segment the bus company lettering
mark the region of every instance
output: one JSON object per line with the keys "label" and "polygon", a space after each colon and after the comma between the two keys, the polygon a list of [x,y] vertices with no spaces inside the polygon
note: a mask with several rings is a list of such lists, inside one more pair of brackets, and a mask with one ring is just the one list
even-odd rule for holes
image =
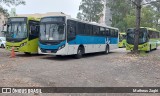
{"label": "bus company lettering", "polygon": [[28,89],[28,93],[42,93],[41,89]]}
{"label": "bus company lettering", "polygon": [[41,89],[19,89],[13,88],[12,91],[12,93],[42,93]]}

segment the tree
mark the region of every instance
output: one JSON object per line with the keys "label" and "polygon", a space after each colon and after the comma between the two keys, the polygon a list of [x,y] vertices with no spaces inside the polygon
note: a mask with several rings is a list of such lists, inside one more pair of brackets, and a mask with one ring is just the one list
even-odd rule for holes
{"label": "tree", "polygon": [[141,16],[141,24],[139,25],[146,27],[152,27],[150,28],[155,27],[155,19],[156,21],[155,15],[155,11],[153,7],[149,6],[144,6],[146,7],[142,7]]}
{"label": "tree", "polygon": [[120,31],[125,31],[126,30],[128,26],[127,27],[127,22],[125,21],[125,17],[130,14],[130,10],[134,9],[133,8],[131,1],[130,3],[129,0],[108,0],[108,3],[105,5],[110,8],[112,15],[112,26],[115,27],[116,27],[120,29]]}
{"label": "tree", "polygon": [[157,29],[159,28],[160,30],[160,0],[107,0],[109,1],[107,5],[109,7],[110,7],[112,15],[112,26],[116,27],[120,29],[120,31],[125,31],[126,29],[131,27],[132,28],[136,27],[135,37],[134,48],[133,54],[134,53],[138,53],[139,35],[140,24],[141,25],[145,27],[152,27]]}
{"label": "tree", "polygon": [[156,2],[151,2],[151,4],[155,9],[155,28],[159,30],[160,30],[160,0],[156,0]]}
{"label": "tree", "polygon": [[[133,53],[138,53],[139,37],[140,29],[141,19],[141,15],[142,3],[144,0],[132,0],[134,1],[131,0],[134,4],[136,7],[136,25],[135,38],[134,44]],[[149,0],[145,0],[146,3],[146,4],[150,4],[154,2],[158,3],[156,2],[158,1]],[[145,5],[144,3],[143,5]]]}
{"label": "tree", "polygon": [[104,6],[103,2],[104,4],[103,0],[82,0],[81,5],[79,7],[79,11],[81,11],[77,14],[77,18],[83,20],[91,22],[98,22],[103,15],[103,10]]}
{"label": "tree", "polygon": [[10,17],[14,17],[17,16],[16,12],[16,8],[11,8],[10,15]]}
{"label": "tree", "polygon": [[25,1],[21,0],[0,0],[0,4],[3,4],[1,5],[0,6],[0,13],[1,13],[8,17],[9,16],[8,11],[8,10],[1,6],[4,5],[5,5],[9,7],[12,6],[25,5],[26,4]]}
{"label": "tree", "polygon": [[0,13],[7,17],[9,16],[8,11],[9,10],[5,9],[1,6],[0,7]]}
{"label": "tree", "polygon": [[123,16],[124,20],[125,24],[126,22],[126,29],[129,28],[133,28],[134,25],[135,27],[135,21],[136,17],[135,14],[135,10],[133,9],[129,11],[131,12],[124,17]]}
{"label": "tree", "polygon": [[141,6],[142,0],[135,0],[135,2],[133,2],[136,6],[136,25],[135,38],[134,44],[133,53],[138,53],[139,37],[140,29],[141,12]]}

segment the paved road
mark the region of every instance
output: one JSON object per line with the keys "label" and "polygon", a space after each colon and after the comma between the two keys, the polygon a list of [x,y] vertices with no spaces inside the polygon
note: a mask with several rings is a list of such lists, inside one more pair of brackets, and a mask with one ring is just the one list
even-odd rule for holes
{"label": "paved road", "polygon": [[[5,49],[0,49],[0,86],[7,87],[13,86],[14,87],[149,87],[160,87],[160,48],[147,54],[143,54],[140,56],[136,56],[129,54],[125,49],[121,48],[113,51],[107,55],[101,54],[103,53],[85,55],[83,59],[76,59],[72,56],[58,57],[47,55],[35,55],[29,56],[22,54],[16,53],[16,58],[9,58],[10,52],[3,50]],[[134,96],[138,94],[34,94],[40,96],[77,96]],[[160,94],[140,94],[142,96],[159,96]],[[2,94],[5,96],[13,96],[13,94]],[[14,96],[20,96],[23,94],[14,94]],[[26,95],[29,96],[31,95]]]}

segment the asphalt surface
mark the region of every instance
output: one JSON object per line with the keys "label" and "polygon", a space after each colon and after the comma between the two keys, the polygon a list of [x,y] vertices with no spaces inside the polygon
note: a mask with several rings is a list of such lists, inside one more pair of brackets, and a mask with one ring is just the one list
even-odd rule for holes
{"label": "asphalt surface", "polygon": [[[112,51],[110,54],[106,55],[102,53],[90,54],[85,55],[83,59],[74,59],[74,56],[57,57],[49,55],[25,55],[22,53],[16,53],[16,58],[10,58],[10,52],[0,48],[0,86],[3,87],[159,87],[160,85],[160,46],[158,49],[148,53],[141,54],[140,56],[136,56],[128,53],[124,48],[120,48]],[[126,94],[128,93],[122,94],[108,94],[110,93],[102,94],[88,94],[84,93],[82,94],[0,94],[0,96],[32,96],[36,95],[37,96],[160,96],[160,94]]]}

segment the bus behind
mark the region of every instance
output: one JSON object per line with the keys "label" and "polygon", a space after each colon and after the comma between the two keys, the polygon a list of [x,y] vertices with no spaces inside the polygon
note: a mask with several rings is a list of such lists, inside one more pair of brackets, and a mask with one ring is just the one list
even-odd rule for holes
{"label": "bus behind", "polygon": [[[139,37],[139,41],[138,50],[144,51],[148,52],[154,49],[157,49],[158,45],[158,41],[160,40],[160,31],[157,30],[152,28],[145,27],[141,27],[140,30]],[[127,50],[131,50],[132,51],[134,46],[135,36],[135,28],[129,28],[127,31],[127,41],[126,48]]]}
{"label": "bus behind", "polygon": [[38,53],[38,44],[39,28],[39,21],[34,19],[35,18],[21,17],[12,17],[8,19],[7,27],[6,40],[7,41],[6,44],[6,49],[11,51],[12,47],[14,47],[14,51],[17,52],[22,52],[26,54],[37,53]]}

